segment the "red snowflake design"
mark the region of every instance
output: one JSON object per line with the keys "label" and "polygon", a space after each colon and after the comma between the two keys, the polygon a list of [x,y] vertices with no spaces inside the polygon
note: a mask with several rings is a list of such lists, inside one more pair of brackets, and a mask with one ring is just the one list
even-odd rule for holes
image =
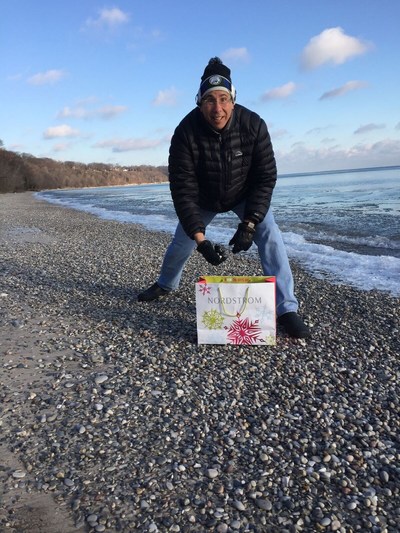
{"label": "red snowflake design", "polygon": [[260,340],[261,330],[258,324],[259,323],[258,319],[254,323],[248,318],[241,319],[238,315],[238,318],[230,325],[229,330],[227,334],[227,339],[233,344],[254,344]]}
{"label": "red snowflake design", "polygon": [[211,286],[210,288],[207,284],[200,284],[199,288],[199,292],[203,294],[203,296],[207,294],[210,294],[211,290]]}

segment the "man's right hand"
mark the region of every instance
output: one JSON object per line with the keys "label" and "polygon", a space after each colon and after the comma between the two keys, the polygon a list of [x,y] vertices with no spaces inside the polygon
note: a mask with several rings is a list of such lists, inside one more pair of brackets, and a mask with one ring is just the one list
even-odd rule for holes
{"label": "man's right hand", "polygon": [[206,261],[215,266],[220,264],[227,259],[227,252],[223,247],[218,244],[214,244],[208,240],[203,240],[197,247],[197,251],[202,254]]}

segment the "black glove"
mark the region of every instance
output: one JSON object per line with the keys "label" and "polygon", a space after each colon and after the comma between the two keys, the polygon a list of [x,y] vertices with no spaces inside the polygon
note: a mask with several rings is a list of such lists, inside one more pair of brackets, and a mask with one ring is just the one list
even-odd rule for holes
{"label": "black glove", "polygon": [[[253,238],[255,233],[255,229],[244,222],[243,222],[238,225],[238,228],[232,239],[230,240],[229,245],[233,245],[232,252],[235,254],[241,251],[247,251],[251,246],[253,242]],[[254,224],[251,225],[254,226]]]}
{"label": "black glove", "polygon": [[218,265],[227,259],[227,254],[225,249],[221,246],[217,244],[214,244],[208,240],[204,240],[197,246],[197,251],[201,253],[206,260],[206,261],[215,266]]}

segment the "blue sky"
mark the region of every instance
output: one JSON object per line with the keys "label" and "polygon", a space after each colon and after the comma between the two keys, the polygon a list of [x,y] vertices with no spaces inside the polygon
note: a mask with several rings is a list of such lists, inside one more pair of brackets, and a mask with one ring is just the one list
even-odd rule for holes
{"label": "blue sky", "polygon": [[2,3],[0,27],[0,137],[6,149],[64,161],[99,162],[127,165],[167,165],[169,142],[176,125],[192,109],[202,73],[210,57],[219,55],[231,69],[238,102],[260,114],[268,124],[280,173],[302,172],[400,164],[400,70],[397,63],[400,53],[400,2],[396,0],[266,0],[218,2],[205,0],[201,2],[159,0],[102,2],[91,0],[49,1],[14,0]]}

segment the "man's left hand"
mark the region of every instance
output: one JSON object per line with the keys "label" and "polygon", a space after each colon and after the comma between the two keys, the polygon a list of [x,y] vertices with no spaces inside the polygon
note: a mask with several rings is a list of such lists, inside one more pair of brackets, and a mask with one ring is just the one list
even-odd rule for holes
{"label": "man's left hand", "polygon": [[245,222],[243,222],[238,225],[238,229],[232,239],[230,240],[229,245],[233,245],[232,252],[235,254],[241,251],[247,251],[251,246],[253,242],[255,231],[254,227],[250,226]]}

